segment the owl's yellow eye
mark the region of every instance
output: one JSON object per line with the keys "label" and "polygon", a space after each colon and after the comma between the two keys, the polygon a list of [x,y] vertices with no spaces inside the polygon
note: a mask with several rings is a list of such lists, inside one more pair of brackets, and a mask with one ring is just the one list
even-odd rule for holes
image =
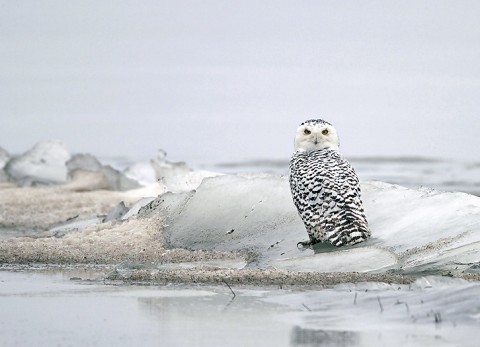
{"label": "owl's yellow eye", "polygon": [[322,132],[323,135],[327,135],[328,134],[328,130],[326,129],[325,128]]}
{"label": "owl's yellow eye", "polygon": [[307,129],[305,129],[304,132],[304,134],[308,135],[311,134],[311,131]]}

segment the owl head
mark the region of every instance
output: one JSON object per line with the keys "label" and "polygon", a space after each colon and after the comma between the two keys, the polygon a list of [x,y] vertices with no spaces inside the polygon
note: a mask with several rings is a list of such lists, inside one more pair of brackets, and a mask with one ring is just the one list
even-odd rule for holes
{"label": "owl head", "polygon": [[339,150],[339,139],[336,131],[332,124],[320,119],[308,120],[302,123],[297,129],[295,137],[295,151],[310,152],[315,150],[328,149]]}

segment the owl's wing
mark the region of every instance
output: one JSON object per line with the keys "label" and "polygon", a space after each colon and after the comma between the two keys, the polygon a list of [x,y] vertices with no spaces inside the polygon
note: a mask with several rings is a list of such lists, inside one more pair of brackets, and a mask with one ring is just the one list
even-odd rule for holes
{"label": "owl's wing", "polygon": [[341,157],[335,157],[332,161],[326,168],[323,195],[321,203],[321,207],[324,211],[324,215],[321,222],[321,227],[325,232],[325,238],[335,246],[350,245],[361,242],[367,238],[370,234],[362,203],[360,185],[358,178],[353,168],[346,160]]}
{"label": "owl's wing", "polygon": [[308,159],[304,156],[292,159],[290,167],[290,185],[294,202],[299,214],[303,221],[311,239],[319,241],[328,241],[337,246],[357,243],[364,240],[370,235],[362,204],[359,180],[352,166],[336,152],[324,152],[322,153],[314,153]]}

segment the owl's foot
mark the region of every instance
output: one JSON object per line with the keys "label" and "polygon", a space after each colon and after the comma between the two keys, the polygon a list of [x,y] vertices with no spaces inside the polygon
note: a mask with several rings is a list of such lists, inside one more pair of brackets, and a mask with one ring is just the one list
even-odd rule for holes
{"label": "owl's foot", "polygon": [[304,249],[308,248],[314,244],[311,240],[307,240],[309,241],[298,242],[297,244],[297,248],[300,249]]}

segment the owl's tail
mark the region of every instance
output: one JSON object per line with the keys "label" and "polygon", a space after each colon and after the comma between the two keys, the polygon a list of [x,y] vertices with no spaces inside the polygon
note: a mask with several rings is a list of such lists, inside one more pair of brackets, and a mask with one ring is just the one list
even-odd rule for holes
{"label": "owl's tail", "polygon": [[362,223],[358,220],[352,221],[347,219],[342,223],[338,224],[333,232],[327,238],[330,243],[338,247],[348,245],[352,245],[360,243],[366,240],[371,234],[366,223]]}

